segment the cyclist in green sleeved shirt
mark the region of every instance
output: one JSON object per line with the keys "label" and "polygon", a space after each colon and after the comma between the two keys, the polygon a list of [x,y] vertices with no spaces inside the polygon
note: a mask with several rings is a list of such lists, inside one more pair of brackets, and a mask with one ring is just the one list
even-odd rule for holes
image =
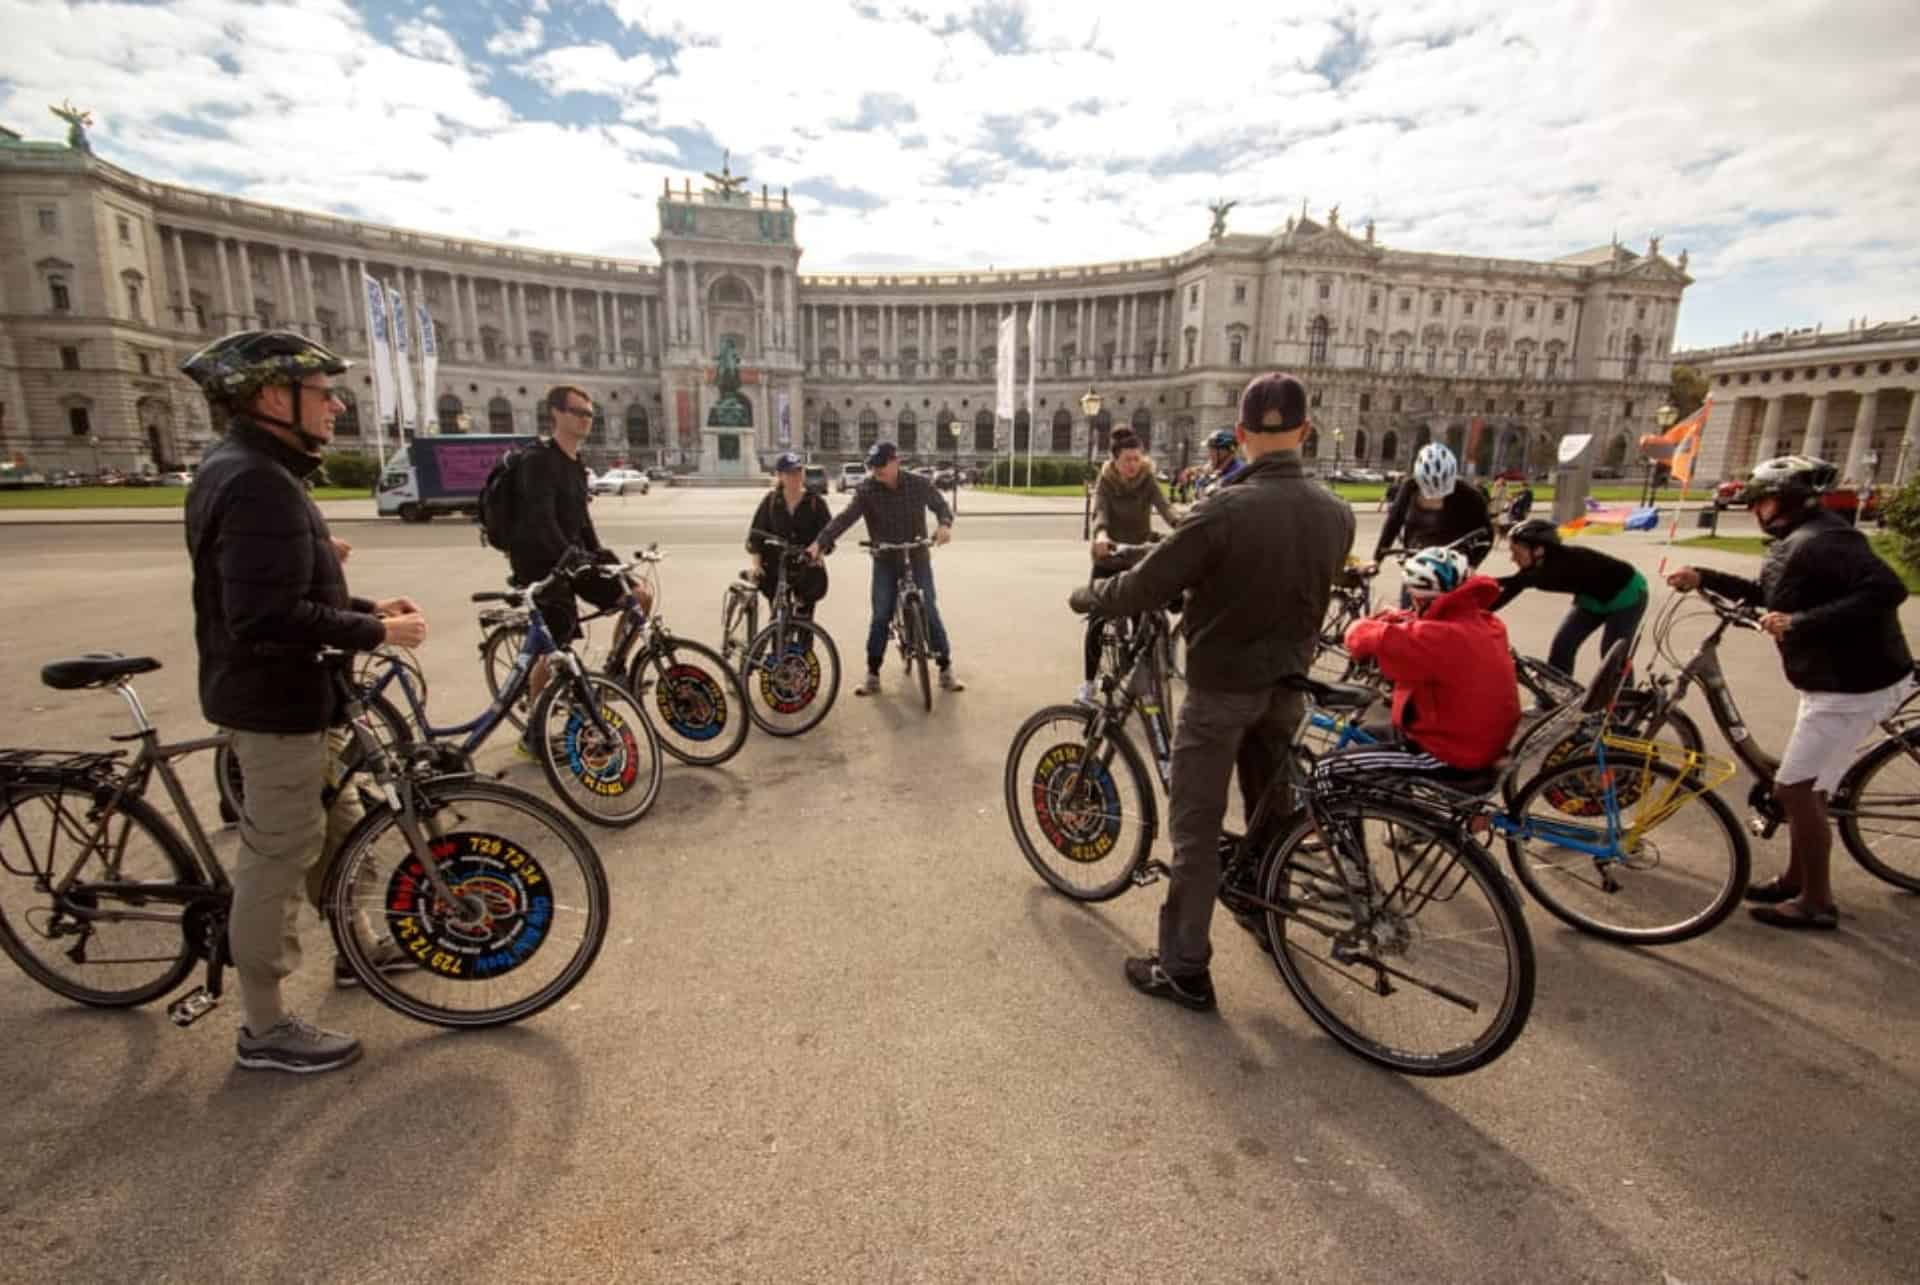
{"label": "cyclist in green sleeved shirt", "polygon": [[1573,595],[1574,602],[1553,638],[1548,657],[1549,663],[1571,677],[1579,649],[1595,631],[1603,631],[1603,648],[1610,648],[1616,640],[1633,636],[1648,605],[1648,585],[1643,575],[1629,563],[1589,547],[1563,544],[1557,526],[1545,519],[1529,519],[1514,527],[1508,538],[1516,573],[1499,580],[1501,591],[1490,610],[1497,611],[1526,589]]}

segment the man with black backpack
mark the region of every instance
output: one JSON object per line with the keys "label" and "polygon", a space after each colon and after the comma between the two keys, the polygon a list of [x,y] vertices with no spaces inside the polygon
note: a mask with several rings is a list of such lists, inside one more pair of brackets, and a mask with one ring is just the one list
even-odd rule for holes
{"label": "man with black backpack", "polygon": [[[526,585],[550,575],[569,549],[576,548],[600,563],[617,562],[617,557],[603,546],[589,517],[588,473],[578,454],[592,430],[596,410],[589,395],[573,385],[556,385],[544,398],[552,414],[552,435],[508,459],[502,487],[491,484],[482,506],[490,540],[498,544],[502,535],[515,581]],[[644,612],[653,605],[645,588],[599,566],[563,579],[535,600],[556,645],[565,647],[580,635],[575,594],[602,610],[633,602]],[[528,701],[536,700],[549,678],[549,662],[542,656],[531,673]],[[518,749],[531,758],[532,748],[523,736]],[[499,499],[507,500],[511,512],[502,514]]]}

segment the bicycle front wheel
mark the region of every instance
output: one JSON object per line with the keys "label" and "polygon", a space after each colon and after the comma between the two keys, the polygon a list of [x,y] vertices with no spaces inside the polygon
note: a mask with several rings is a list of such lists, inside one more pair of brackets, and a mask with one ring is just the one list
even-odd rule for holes
{"label": "bicycle front wheel", "polygon": [[635,823],[650,809],[660,789],[663,767],[658,735],[635,698],[615,681],[591,673],[580,678],[558,677],[550,683],[533,709],[531,726],[544,774],[553,790],[572,811],[594,823],[620,828]]}
{"label": "bicycle front wheel", "polygon": [[[215,780],[219,796],[219,811],[223,821],[233,825],[240,820],[244,810],[245,784],[238,757],[229,741],[218,748],[214,757]],[[382,748],[390,753],[416,739],[408,721],[384,696],[366,695],[364,699],[370,727]],[[348,759],[354,758],[357,741],[348,738],[341,750]]]}
{"label": "bicycle front wheel", "polygon": [[415,786],[415,802],[425,844],[454,900],[439,897],[395,813],[384,806],[368,814],[345,839],[329,880],[328,913],[338,952],[374,999],[407,1016],[441,1026],[475,1028],[501,1025],[530,1017],[558,1001],[586,975],[608,930],[608,881],[593,847],[578,827],[544,801],[503,783],[457,778]]}
{"label": "bicycle front wheel", "polygon": [[1547,768],[1516,793],[1502,827],[1512,868],[1529,893],[1550,913],[1577,929],[1612,940],[1648,946],[1678,942],[1707,932],[1733,911],[1749,878],[1750,854],[1746,837],[1728,806],[1713,791],[1693,791],[1676,765],[1610,752],[1603,767],[1597,756],[1583,755]]}
{"label": "bicycle front wheel", "polygon": [[[490,699],[497,700],[519,655],[528,631],[527,625],[523,624],[501,624],[487,634],[481,645],[482,667]],[[523,685],[516,701],[506,709],[506,716],[516,730],[525,730],[530,707],[529,685]]]}
{"label": "bicycle front wheel", "polygon": [[1906,891],[1920,892],[1920,728],[1908,728],[1876,745],[1847,771],[1836,792],[1832,807],[1843,843],[1856,860],[1871,874]]}
{"label": "bicycle front wheel", "polygon": [[925,710],[930,712],[932,707],[932,691],[928,653],[928,635],[923,603],[916,599],[910,599],[902,608],[905,619],[908,661],[916,675]]}
{"label": "bicycle front wheel", "polygon": [[1257,884],[1272,907],[1263,913],[1273,958],[1288,990],[1322,1028],[1357,1055],[1400,1072],[1429,1076],[1459,1075],[1492,1063],[1517,1040],[1531,1010],[1536,960],[1519,901],[1490,858],[1456,832],[1451,818],[1373,805],[1335,804],[1323,816],[1345,855],[1330,852],[1307,815],[1265,855]]}
{"label": "bicycle front wheel", "polygon": [[650,714],[658,714],[656,726],[662,747],[679,761],[696,766],[716,766],[732,758],[741,749],[748,730],[747,697],[739,675],[710,646],[677,637],[670,643],[637,655],[627,675],[627,686]]}
{"label": "bicycle front wheel", "polygon": [[748,646],[741,674],[747,690],[747,707],[754,722],[771,736],[792,737],[808,731],[823,720],[836,701],[841,679],[841,665],[836,646],[826,631],[809,622],[790,621],[782,638],[774,625],[760,632]]}
{"label": "bicycle front wheel", "polygon": [[[92,791],[46,785],[11,787],[0,812],[0,946],[34,981],[67,998],[96,1007],[129,1007],[149,1002],[174,990],[195,966],[205,942],[196,944],[188,927],[187,896],[203,883],[196,865],[176,833],[152,807],[138,797],[122,798],[104,829],[95,833]],[[74,882],[63,895],[49,890],[71,875]],[[218,895],[212,887],[203,888],[210,901]]]}
{"label": "bicycle front wheel", "polygon": [[1023,854],[1043,880],[1065,895],[1080,901],[1105,901],[1125,891],[1150,850],[1158,828],[1155,799],[1145,765],[1133,743],[1116,728],[1096,739],[1092,734],[1093,711],[1078,705],[1049,706],[1033,714],[1016,733],[1009,750],[1004,777],[1005,802],[1012,830]]}

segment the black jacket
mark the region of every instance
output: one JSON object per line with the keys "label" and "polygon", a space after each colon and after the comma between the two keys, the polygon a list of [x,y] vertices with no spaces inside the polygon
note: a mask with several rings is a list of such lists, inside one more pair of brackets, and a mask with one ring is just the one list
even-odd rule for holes
{"label": "black jacket", "polygon": [[1335,578],[1351,548],[1356,524],[1350,505],[1304,474],[1298,451],[1278,451],[1263,456],[1215,491],[1133,570],[1096,584],[1090,592],[1102,613],[1129,615],[1164,604],[1185,590],[1183,625],[1188,645],[1188,677],[1193,687],[1229,691],[1255,691],[1273,688],[1284,676],[1308,673]]}
{"label": "black jacket", "polygon": [[1494,535],[1486,497],[1466,479],[1457,479],[1453,492],[1446,497],[1439,509],[1425,509],[1414,503],[1420,489],[1410,478],[1402,483],[1378,538],[1373,560],[1377,563],[1394,544],[1396,536],[1403,536],[1405,548],[1414,550],[1450,544],[1475,531],[1484,532],[1484,541],[1461,547],[1472,566],[1477,566],[1491,548]]}
{"label": "black jacket", "polygon": [[1529,568],[1498,580],[1501,592],[1489,609],[1496,612],[1526,589],[1568,594],[1606,604],[1621,594],[1636,575],[1636,569],[1629,563],[1583,545],[1564,544],[1547,546],[1542,559]]}
{"label": "black jacket", "polygon": [[325,521],[305,489],[304,479],[318,468],[319,460],[285,445],[259,426],[238,417],[197,470],[187,498],[186,542],[192,563],[200,700],[204,716],[219,727],[288,734],[322,731],[336,719],[336,703],[330,677],[314,656],[321,645],[367,651],[381,644],[386,632],[370,601],[351,597]]}
{"label": "black jacket", "polygon": [[528,450],[515,469],[514,533],[508,553],[514,579],[526,584],[550,574],[568,547],[576,545],[589,554],[603,549],[588,513],[589,497],[586,466],[576,458],[569,458],[549,437]]}
{"label": "black jacket", "polygon": [[761,559],[763,574],[761,584],[763,591],[771,597],[777,586],[776,554],[757,533],[765,532],[799,548],[789,552],[788,576],[790,586],[803,602],[813,603],[824,597],[829,586],[825,567],[799,558],[798,552],[814,542],[832,518],[826,499],[811,491],[805,491],[797,508],[790,511],[780,488],[774,487],[763,499],[752,518],[746,543],[747,552]]}
{"label": "black jacket", "polygon": [[1912,670],[1913,661],[1896,613],[1908,592],[1898,576],[1869,546],[1866,536],[1832,512],[1814,513],[1768,549],[1758,581],[1708,569],[1699,569],[1702,584],[1713,591],[1793,617],[1792,625],[1778,643],[1786,676],[1794,687],[1803,691],[1872,692],[1890,686]]}

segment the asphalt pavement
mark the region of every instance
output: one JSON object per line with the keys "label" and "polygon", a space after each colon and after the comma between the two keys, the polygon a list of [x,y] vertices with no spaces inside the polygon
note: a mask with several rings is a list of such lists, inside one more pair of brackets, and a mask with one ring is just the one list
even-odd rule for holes
{"label": "asphalt pavement", "polygon": [[[1843,932],[1810,939],[1732,918],[1709,937],[1666,949],[1624,949],[1580,935],[1530,906],[1540,976],[1531,1025],[1503,1060],[1467,1078],[1416,1081],[1371,1067],[1341,1050],[1292,1002],[1270,962],[1224,917],[1216,918],[1217,1017],[1140,998],[1120,978],[1121,958],[1151,948],[1161,887],[1085,909],[1046,890],[1013,845],[1001,797],[1006,744],[1028,712],[1069,697],[1080,676],[1080,626],[1063,601],[1086,572],[1076,510],[970,518],[965,491],[958,536],[933,565],[966,690],[922,712],[895,662],[877,699],[852,696],[866,625],[866,563],[850,542],[829,563],[834,588],[819,612],[851,670],[825,724],[791,742],[752,733],[738,759],[716,770],[669,766],[657,808],[634,829],[592,833],[614,884],[613,929],[594,971],[559,1007],[516,1028],[460,1035],[428,1029],[330,984],[324,928],[303,919],[308,960],[289,988],[302,1012],[362,1036],[368,1055],[349,1071],[305,1079],[234,1069],[235,1001],[183,1032],[157,1006],[126,1012],[86,1011],[1,963],[0,1280],[280,1280],[441,1275],[524,1280],[1866,1281],[1915,1279],[1913,1156],[1920,1125],[1920,901],[1871,880],[1835,846]],[[177,524],[0,525],[7,744],[100,747],[126,720],[111,696],[41,687],[41,661],[92,648],[154,654],[167,666],[137,685],[166,736],[198,733],[187,567]],[[498,586],[505,567],[465,523],[342,522],[356,592],[415,596],[433,624],[423,651],[437,718],[465,717],[485,701],[470,592]],[[663,615],[677,632],[717,642],[721,592],[735,571],[754,492],[656,492],[595,507],[610,544],[665,548]],[[1744,634],[1727,646],[1729,678],[1762,744],[1783,741],[1794,706],[1766,642]],[[1566,602],[1530,594],[1505,613],[1522,649],[1542,653]],[[481,765],[543,792],[501,739],[481,752]],[[1604,538],[1652,572],[1663,551],[1639,535]],[[210,764],[189,764],[196,806],[211,816]],[[1784,860],[1785,836],[1754,847],[1760,876]]]}

